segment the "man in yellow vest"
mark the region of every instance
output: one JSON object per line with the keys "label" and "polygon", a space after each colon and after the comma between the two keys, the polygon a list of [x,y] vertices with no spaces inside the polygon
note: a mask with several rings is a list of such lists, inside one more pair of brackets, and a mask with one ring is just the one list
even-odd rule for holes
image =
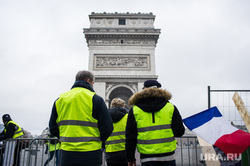
{"label": "man in yellow vest", "polygon": [[[2,116],[2,120],[4,124],[5,128],[1,134],[0,135],[0,141],[5,140],[11,138],[19,138],[23,136],[24,134],[22,128],[17,124],[13,121],[12,120],[9,114],[5,114]],[[20,162],[20,152],[22,148],[22,143],[18,141],[17,142],[13,142],[11,143],[15,143],[14,155],[14,159],[13,166],[18,166]],[[11,162],[9,161],[3,161],[6,162]],[[12,145],[11,145],[12,147],[14,146]],[[5,159],[7,159],[6,157]]]}
{"label": "man in yellow vest", "polygon": [[102,164],[102,141],[106,141],[112,132],[113,128],[112,120],[105,103],[103,99],[94,92],[93,88],[94,80],[94,76],[91,72],[82,70],[78,72],[76,76],[75,82],[71,90],[67,92],[60,95],[60,96],[54,103],[49,123],[50,133],[54,136],[58,137],[61,143],[61,149],[60,166],[98,166]]}
{"label": "man in yellow vest", "polygon": [[148,80],[144,82],[144,87],[142,91],[136,93],[129,99],[129,103],[132,107],[129,112],[127,123],[126,132],[126,146],[128,162],[128,166],[135,166],[136,164],[135,153],[136,147],[139,152],[142,166],[175,166],[176,164],[174,156],[177,140],[176,142],[175,137],[180,137],[184,134],[185,130],[183,125],[181,116],[176,106],[170,103],[171,95],[168,91],[161,89],[161,85],[158,81],[154,80]]}
{"label": "man in yellow vest", "polygon": [[113,124],[114,129],[112,133],[105,143],[105,150],[107,165],[110,166],[127,166],[127,160],[125,148],[125,142],[126,142],[125,138],[126,122],[127,124],[128,111],[125,107],[125,101],[120,98],[114,98],[111,102],[111,107],[109,110],[109,112],[112,118]]}

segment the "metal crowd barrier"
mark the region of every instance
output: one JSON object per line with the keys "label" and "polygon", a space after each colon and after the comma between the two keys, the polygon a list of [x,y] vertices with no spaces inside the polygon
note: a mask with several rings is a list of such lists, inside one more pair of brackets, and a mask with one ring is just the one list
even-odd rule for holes
{"label": "metal crowd barrier", "polygon": [[[50,159],[50,153],[49,149],[50,144],[48,144],[48,149],[46,154],[45,155],[46,145],[47,147],[46,142],[54,140],[56,144],[58,139],[54,138],[18,138],[16,139],[10,139],[6,140],[1,143],[0,152],[0,166],[43,166],[46,161]],[[48,162],[47,166],[56,166],[56,161],[55,154],[53,158],[53,159]],[[56,145],[55,146],[55,151],[56,149]]]}
{"label": "metal crowd barrier", "polygon": [[[43,166],[46,161],[50,158],[49,153],[49,149],[47,154],[45,154],[46,144],[47,141],[53,141],[51,140],[58,141],[54,138],[24,138],[22,139],[9,139],[3,142],[0,147],[0,166],[12,166],[12,164],[15,166]],[[198,141],[196,136],[190,135],[186,135],[180,138],[176,138],[178,142],[176,152],[175,150],[176,166],[202,166],[206,165],[205,162],[204,156],[201,151],[201,148]],[[55,156],[50,161],[47,166],[56,166],[56,160]],[[137,165],[141,165],[138,152],[136,152]],[[105,158],[105,154],[103,154],[103,166],[106,166]],[[14,158],[18,158],[15,161]],[[14,154],[16,150],[16,155]]]}

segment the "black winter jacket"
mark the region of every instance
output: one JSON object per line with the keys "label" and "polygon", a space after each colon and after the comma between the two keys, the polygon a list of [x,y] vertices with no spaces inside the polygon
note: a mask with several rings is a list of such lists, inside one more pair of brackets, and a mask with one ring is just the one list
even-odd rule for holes
{"label": "black winter jacket", "polygon": [[[152,112],[152,120],[154,123],[154,112],[160,111],[167,103],[171,99],[171,95],[168,91],[158,88],[147,88],[143,90],[134,94],[129,100],[129,105],[134,106],[132,105],[136,105],[144,111],[147,112]],[[129,162],[132,162],[136,160],[135,157],[135,152],[138,132],[137,131],[137,126],[133,112],[133,107],[132,107],[129,112],[126,130],[126,143],[127,157]],[[175,137],[180,137],[184,134],[185,130],[182,120],[181,116],[176,106],[174,106],[174,112],[173,114],[171,127]],[[174,154],[174,152],[169,152],[171,153],[157,154],[158,155],[152,154],[140,154],[140,159],[149,158],[160,157],[169,156]]]}
{"label": "black winter jacket", "polygon": [[15,132],[16,126],[15,124],[11,123],[10,122],[7,126],[7,124],[11,119],[7,121],[6,121],[4,125],[6,130],[6,133],[4,133],[4,129],[0,134],[0,141],[5,140],[9,138],[13,138]]}
{"label": "black winter jacket", "polygon": [[[93,103],[93,107],[92,114],[93,118],[94,118],[98,120],[98,129],[99,127],[101,141],[105,141],[109,137],[113,130],[113,126],[112,121],[110,114],[109,114],[105,103],[103,99],[99,96],[95,94],[92,99]],[[101,165],[102,163],[102,151],[100,148],[100,150],[85,152],[83,152],[61,151],[61,156],[62,162],[61,166],[72,165],[82,165],[82,162],[83,163],[90,166],[95,165]],[[50,132],[53,136],[56,136],[60,141],[59,129],[56,120],[58,116],[55,104],[55,100],[52,110],[51,115],[49,122],[49,126]],[[85,88],[90,90],[90,91],[94,92],[94,91],[92,87],[88,82],[84,81],[76,81],[72,87],[72,88],[79,87]]]}

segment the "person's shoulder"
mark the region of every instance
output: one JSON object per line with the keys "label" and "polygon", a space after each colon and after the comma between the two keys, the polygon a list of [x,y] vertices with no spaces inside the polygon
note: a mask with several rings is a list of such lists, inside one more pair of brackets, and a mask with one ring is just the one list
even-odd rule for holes
{"label": "person's shoulder", "polygon": [[94,94],[93,99],[95,101],[104,102],[103,98],[100,96],[96,94]]}
{"label": "person's shoulder", "polygon": [[10,121],[7,126],[7,127],[11,127],[11,126],[15,127],[16,125],[16,124],[12,122],[14,121]]}
{"label": "person's shoulder", "polygon": [[9,125],[15,125],[15,122],[11,120],[6,123]]}

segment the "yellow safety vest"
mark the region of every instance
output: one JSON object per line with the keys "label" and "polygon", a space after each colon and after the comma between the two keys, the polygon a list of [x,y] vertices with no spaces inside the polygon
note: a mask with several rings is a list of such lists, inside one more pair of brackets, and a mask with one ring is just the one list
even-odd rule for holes
{"label": "yellow safety vest", "polygon": [[[22,128],[13,121],[9,121],[6,126],[7,127],[9,123],[15,124],[18,128],[17,127],[17,131],[16,129],[13,136],[13,138],[18,138],[22,136],[23,135],[24,135]],[[6,127],[4,130],[5,134],[6,132]]]}
{"label": "yellow safety vest", "polygon": [[98,127],[97,120],[92,117],[92,112],[93,106],[92,99],[95,93],[87,89],[79,87],[76,87],[65,93],[61,94],[59,98],[56,102],[56,106],[58,117],[56,121],[59,127],[59,131],[61,144],[61,149],[67,151],[77,151],[81,152],[98,150],[101,149],[102,143],[100,139],[100,133]]}
{"label": "yellow safety vest", "polygon": [[112,152],[121,151],[125,150],[125,145],[126,139],[125,135],[127,119],[128,118],[128,114],[126,114],[120,121],[113,123],[113,126],[114,128],[112,133],[105,143],[105,151],[108,152]]}
{"label": "yellow safety vest", "polygon": [[59,141],[57,144],[48,143],[49,149],[49,151],[52,151],[59,150],[60,146],[60,145]]}
{"label": "yellow safety vest", "polygon": [[[137,125],[138,136],[137,137],[137,148],[140,153],[145,154],[159,154],[171,152],[175,150],[177,141],[176,141],[172,130],[171,127],[172,118],[174,110],[174,106],[170,103],[168,102],[160,111],[156,112],[152,115],[153,113],[149,112],[145,112],[142,110],[137,106],[133,106],[133,111]],[[152,116],[154,116],[155,119],[155,123],[153,123],[152,118]]]}

